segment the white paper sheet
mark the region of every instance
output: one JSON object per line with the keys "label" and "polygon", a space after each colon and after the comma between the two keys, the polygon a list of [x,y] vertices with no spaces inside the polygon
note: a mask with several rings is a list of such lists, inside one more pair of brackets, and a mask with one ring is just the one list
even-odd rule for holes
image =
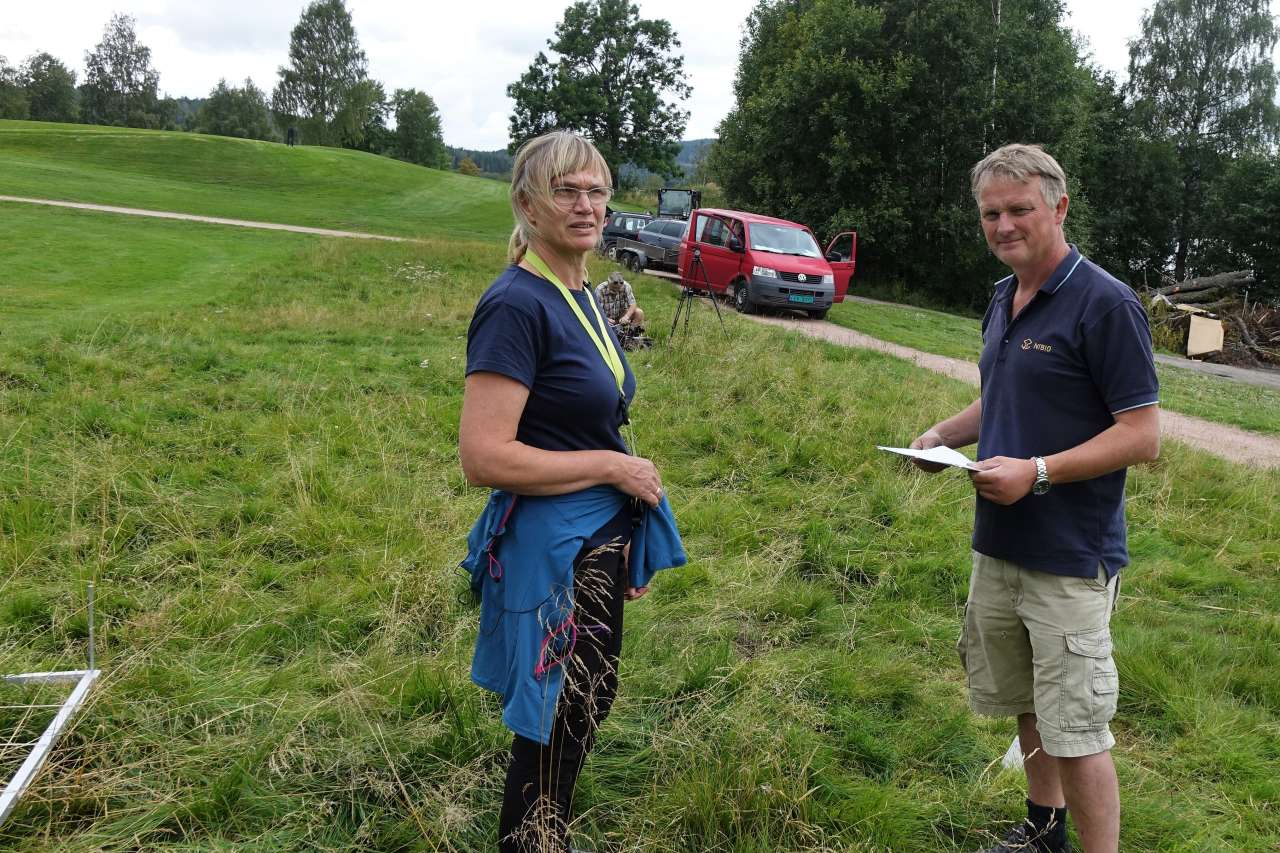
{"label": "white paper sheet", "polygon": [[943,446],[922,450],[881,446],[877,446],[878,449],[925,461],[971,470],[979,470],[975,464],[963,454],[953,449]]}

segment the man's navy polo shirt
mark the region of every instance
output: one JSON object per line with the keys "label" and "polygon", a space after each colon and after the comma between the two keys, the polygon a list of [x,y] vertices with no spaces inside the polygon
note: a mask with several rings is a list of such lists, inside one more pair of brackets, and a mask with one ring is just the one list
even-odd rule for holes
{"label": "man's navy polo shirt", "polygon": [[[1018,280],[1013,276],[998,282],[982,324],[984,345],[980,361],[982,408],[978,458],[1048,456],[1080,445],[1112,426],[1115,414],[1159,402],[1148,318],[1132,290],[1083,257],[1073,245],[1069,254],[1016,318],[1010,317]],[[1095,577],[1101,562],[1110,577],[1128,562],[1124,508],[1125,469],[1089,480],[1053,485],[1046,495],[1029,494],[1011,506],[1001,506],[978,496],[973,541],[975,551],[1032,569],[1061,575]]]}

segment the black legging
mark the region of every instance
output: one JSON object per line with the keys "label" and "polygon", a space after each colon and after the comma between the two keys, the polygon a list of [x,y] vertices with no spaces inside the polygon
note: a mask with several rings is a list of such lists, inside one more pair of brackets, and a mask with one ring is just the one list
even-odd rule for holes
{"label": "black legging", "polygon": [[499,824],[499,850],[503,853],[560,853],[567,850],[567,831],[575,783],[598,728],[608,714],[617,692],[617,666],[622,643],[623,612],[628,579],[621,551],[632,533],[630,509],[621,512],[586,542],[574,561],[575,620],[579,635],[571,656],[564,662],[565,676],[548,746],[515,734]]}

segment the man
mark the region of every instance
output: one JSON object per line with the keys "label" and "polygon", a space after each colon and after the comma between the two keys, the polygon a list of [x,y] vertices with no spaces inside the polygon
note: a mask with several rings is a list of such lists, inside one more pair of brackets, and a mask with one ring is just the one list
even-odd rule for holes
{"label": "man", "polygon": [[612,326],[614,324],[620,342],[625,349],[632,350],[648,346],[653,342],[644,336],[643,324],[645,315],[638,305],[631,287],[625,280],[621,272],[613,271],[606,281],[597,286],[595,294],[605,316]]}
{"label": "man", "polygon": [[988,247],[1014,274],[998,283],[984,318],[980,397],[959,413],[933,426],[911,444],[916,448],[978,444],[979,471],[970,475],[977,492],[971,584],[958,651],[967,671],[971,708],[981,715],[1016,716],[1028,785],[1028,818],[986,853],[1070,851],[1065,820],[1069,809],[1086,853],[1117,851],[1120,807],[1117,778],[1109,751],[1115,742],[1107,726],[1116,709],[1118,685],[1108,625],[1118,589],[1118,572],[1128,561],[1124,515],[1125,468],[1159,455],[1158,392],[1147,317],[1134,293],[1066,243],[1063,228],[1069,206],[1065,175],[1058,163],[1038,146],[1007,145],[974,166],[971,183]]}

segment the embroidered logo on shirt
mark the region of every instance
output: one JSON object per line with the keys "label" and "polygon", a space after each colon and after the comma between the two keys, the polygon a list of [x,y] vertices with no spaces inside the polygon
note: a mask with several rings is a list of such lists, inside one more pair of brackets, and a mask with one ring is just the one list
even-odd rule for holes
{"label": "embroidered logo on shirt", "polygon": [[1033,340],[1029,338],[1022,341],[1021,348],[1024,350],[1035,350],[1047,353],[1052,352],[1052,346],[1033,341]]}

